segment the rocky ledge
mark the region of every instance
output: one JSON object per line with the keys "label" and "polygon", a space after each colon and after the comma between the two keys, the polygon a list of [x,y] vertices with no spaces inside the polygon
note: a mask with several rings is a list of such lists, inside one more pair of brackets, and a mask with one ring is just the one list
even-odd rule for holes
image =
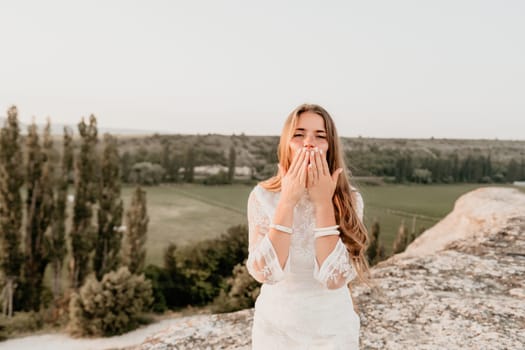
{"label": "rocky ledge", "polygon": [[[424,233],[404,251],[372,268],[373,288],[362,285],[353,286],[353,293],[358,306],[361,320],[361,349],[525,349],[525,194],[514,189],[502,188],[483,188],[471,192],[458,199],[453,210],[446,218]],[[190,317],[148,339],[135,349],[147,350],[188,349],[249,349],[253,310],[245,310],[229,314]]]}

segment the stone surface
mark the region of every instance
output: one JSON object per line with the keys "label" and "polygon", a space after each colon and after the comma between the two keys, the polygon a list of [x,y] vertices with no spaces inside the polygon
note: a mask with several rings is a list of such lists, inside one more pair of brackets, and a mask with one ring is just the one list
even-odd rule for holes
{"label": "stone surface", "polygon": [[[454,210],[443,220],[427,231],[408,247],[406,251],[380,263],[372,269],[373,286],[356,285],[352,288],[361,319],[361,349],[525,349],[525,194],[513,189],[499,188],[482,188],[464,195],[456,203]],[[134,348],[144,350],[185,349],[249,349],[253,310],[244,310],[236,313],[188,318],[148,339],[141,345]]]}

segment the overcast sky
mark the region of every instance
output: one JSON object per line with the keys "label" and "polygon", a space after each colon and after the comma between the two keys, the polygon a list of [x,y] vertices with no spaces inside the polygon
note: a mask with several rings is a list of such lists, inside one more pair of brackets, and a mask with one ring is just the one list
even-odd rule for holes
{"label": "overcast sky", "polygon": [[94,113],[102,127],[131,128],[180,133],[237,133],[278,135],[289,112],[301,102],[318,103],[325,107],[335,119],[340,134],[344,136],[425,138],[429,137],[525,139],[525,1],[480,1],[476,0],[402,1],[195,1],[8,1],[0,1],[0,117],[12,103],[18,106],[21,120],[26,123],[34,116],[39,124],[49,115],[54,123],[77,123],[81,117]]}

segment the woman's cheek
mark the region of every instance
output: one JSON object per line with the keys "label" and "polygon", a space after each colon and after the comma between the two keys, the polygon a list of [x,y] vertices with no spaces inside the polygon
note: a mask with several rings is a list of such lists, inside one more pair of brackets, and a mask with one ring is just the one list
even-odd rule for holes
{"label": "woman's cheek", "polygon": [[293,143],[291,144],[290,145],[290,146],[292,150],[292,156],[296,156],[295,155],[302,147],[302,145],[298,145]]}

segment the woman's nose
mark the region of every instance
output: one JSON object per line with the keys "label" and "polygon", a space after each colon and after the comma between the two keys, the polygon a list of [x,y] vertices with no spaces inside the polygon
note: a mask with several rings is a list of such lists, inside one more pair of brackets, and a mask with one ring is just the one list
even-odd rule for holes
{"label": "woman's nose", "polygon": [[308,136],[304,138],[304,147],[310,148],[314,148],[315,147],[314,140],[312,137],[308,137]]}

